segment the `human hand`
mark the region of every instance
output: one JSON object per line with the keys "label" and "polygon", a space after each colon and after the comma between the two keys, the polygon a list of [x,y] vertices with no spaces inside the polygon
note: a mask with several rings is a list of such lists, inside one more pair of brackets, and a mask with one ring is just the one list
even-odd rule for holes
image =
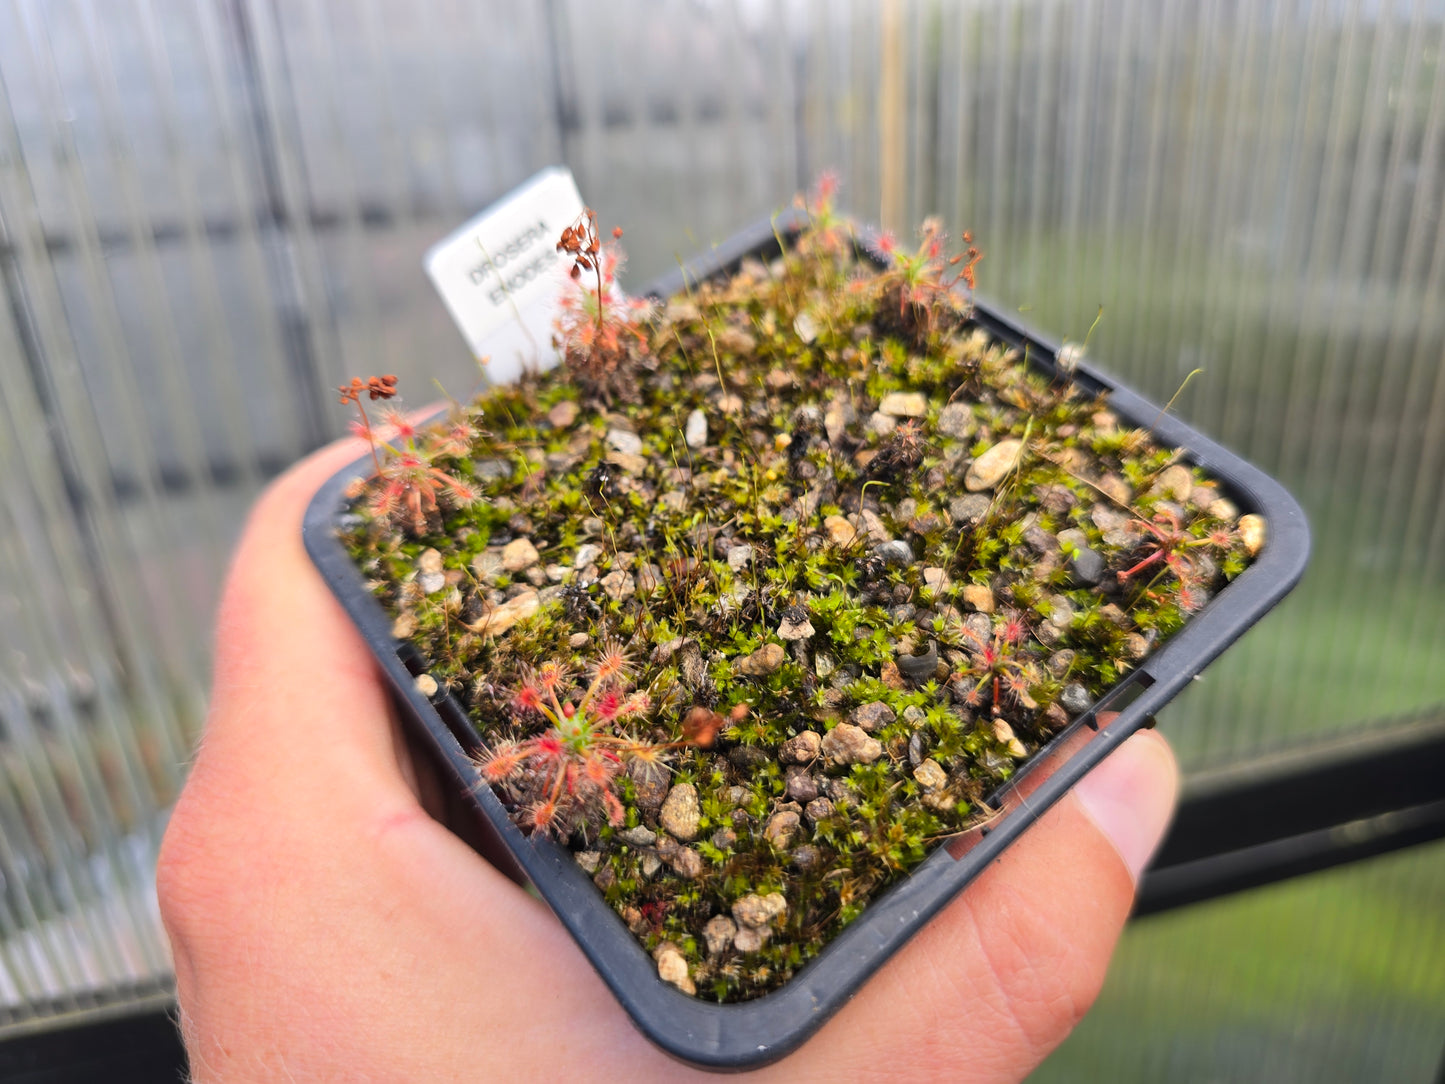
{"label": "human hand", "polygon": [[[365,450],[348,440],[312,456],[273,485],[254,509],[231,570],[219,614],[212,704],[204,739],[164,840],[158,871],[159,903],[174,951],[181,1020],[195,1080],[467,1080],[593,1079],[676,1080],[690,1073],[643,1039],[548,909],[487,863],[429,813],[444,804],[428,771],[412,759],[370,654],[304,553],[299,526],[309,498],[326,478]],[[883,968],[817,1035],[794,1054],[757,1075],[799,1081],[873,1078],[991,1082],[1020,1080],[1065,1037],[1094,999],[1133,898],[1134,882],[1167,826],[1178,776],[1167,744],[1151,730],[1134,736],[1049,812]]]}

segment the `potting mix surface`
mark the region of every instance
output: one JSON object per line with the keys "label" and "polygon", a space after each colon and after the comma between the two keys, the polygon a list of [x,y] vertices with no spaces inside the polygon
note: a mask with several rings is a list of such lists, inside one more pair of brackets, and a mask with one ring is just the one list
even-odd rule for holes
{"label": "potting mix surface", "polygon": [[846,225],[823,211],[789,251],[643,311],[590,287],[586,266],[564,322],[565,364],[490,392],[427,431],[387,430],[378,475],[357,488],[342,534],[371,589],[429,663],[428,676],[465,706],[479,733],[478,786],[491,785],[523,829],[562,841],[675,986],[706,1000],[741,1001],[773,990],[942,842],[989,817],[984,799],[1244,568],[1263,543],[1263,521],[1240,511],[1206,476],[1114,415],[1105,400],[1034,366],[968,320],[975,253],[950,263],[932,226],[917,249],[882,245],[883,269],[857,257]]}

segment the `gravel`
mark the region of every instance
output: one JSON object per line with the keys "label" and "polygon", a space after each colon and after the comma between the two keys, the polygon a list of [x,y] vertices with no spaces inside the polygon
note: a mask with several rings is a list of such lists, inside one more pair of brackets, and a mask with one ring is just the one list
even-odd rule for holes
{"label": "gravel", "polygon": [[872,763],[883,755],[883,748],[880,742],[872,738],[862,729],[855,725],[843,723],[830,730],[822,741],[821,750],[828,763],[843,766],[860,763],[865,764]]}
{"label": "gravel", "polygon": [[1079,715],[1086,711],[1092,703],[1092,698],[1084,685],[1077,682],[1071,682],[1065,685],[1059,696],[1059,704],[1072,715]]}
{"label": "gravel", "polygon": [[699,831],[700,811],[697,789],[691,784],[679,784],[671,788],[659,814],[659,822],[664,830],[675,839],[689,841],[695,839]]}

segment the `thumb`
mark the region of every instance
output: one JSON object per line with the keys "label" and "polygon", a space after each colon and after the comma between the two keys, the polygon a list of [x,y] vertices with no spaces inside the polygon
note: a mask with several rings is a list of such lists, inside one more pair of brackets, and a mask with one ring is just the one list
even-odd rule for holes
{"label": "thumb", "polygon": [[1115,848],[1136,887],[1143,870],[1159,846],[1171,818],[1178,790],[1178,773],[1169,746],[1150,730],[1127,741],[1074,788],[1074,796],[1086,815]]}

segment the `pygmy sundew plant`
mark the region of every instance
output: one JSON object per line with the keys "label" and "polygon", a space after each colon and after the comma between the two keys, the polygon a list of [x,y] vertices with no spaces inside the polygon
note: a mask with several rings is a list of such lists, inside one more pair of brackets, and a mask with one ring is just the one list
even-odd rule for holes
{"label": "pygmy sundew plant", "polygon": [[525,814],[527,825],[542,834],[566,837],[576,832],[595,832],[603,820],[615,827],[623,823],[625,812],[616,792],[617,775],[627,759],[658,766],[664,751],[653,743],[637,740],[620,731],[627,721],[646,712],[651,705],[647,694],[626,689],[632,666],[622,646],[608,642],[592,665],[591,679],[579,696],[572,690],[568,666],[552,659],[524,672],[511,705],[524,725],[530,715],[540,716],[549,726],[543,733],[521,740],[502,739],[480,758],[482,779],[505,791]]}
{"label": "pygmy sundew plant", "polygon": [[379,450],[380,442],[362,402],[363,395],[374,401],[392,399],[396,394],[396,375],[353,377],[351,382],[338,388],[341,405],[356,403],[360,417],[354,431],[368,442],[377,476],[368,491],[368,508],[373,517],[399,522],[417,536],[425,532],[430,518],[438,516],[442,499],[455,508],[466,508],[477,499],[477,491],[470,482],[437,466],[437,457],[465,455],[476,433],[464,419],[454,419],[422,441],[415,426],[403,413],[389,408],[383,416],[392,438],[400,444]]}

